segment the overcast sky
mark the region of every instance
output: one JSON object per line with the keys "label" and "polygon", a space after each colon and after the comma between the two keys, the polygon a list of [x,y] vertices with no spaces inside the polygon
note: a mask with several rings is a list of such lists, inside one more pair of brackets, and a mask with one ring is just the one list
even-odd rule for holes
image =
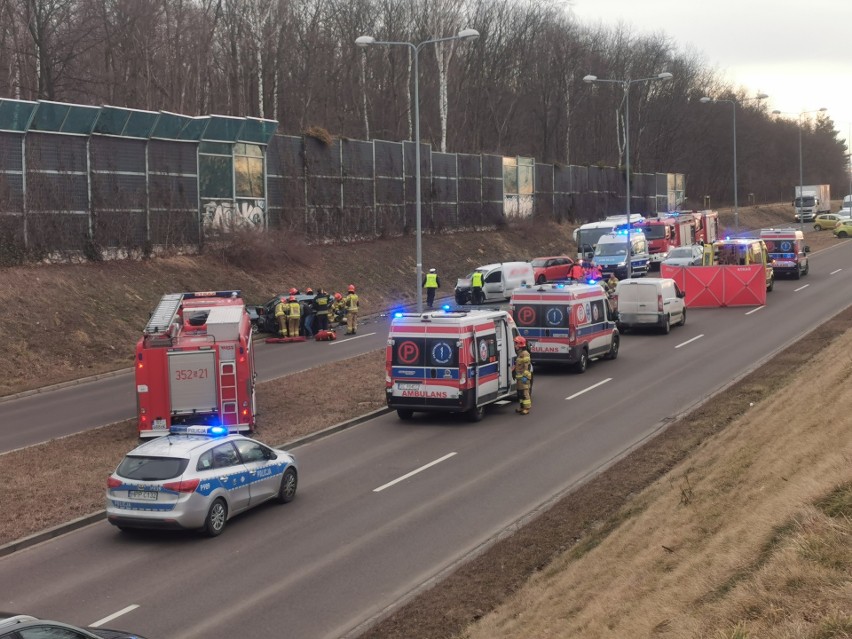
{"label": "overcast sky", "polygon": [[[569,0],[568,6],[581,23],[615,26],[620,20],[640,34],[664,33],[673,38],[681,51],[693,50],[731,82],[746,87],[751,95],[761,92],[769,95],[769,109],[796,113],[826,107],[842,139],[847,139],[852,121],[852,0],[810,0],[806,2],[779,0]],[[595,69],[583,70],[594,75]]]}

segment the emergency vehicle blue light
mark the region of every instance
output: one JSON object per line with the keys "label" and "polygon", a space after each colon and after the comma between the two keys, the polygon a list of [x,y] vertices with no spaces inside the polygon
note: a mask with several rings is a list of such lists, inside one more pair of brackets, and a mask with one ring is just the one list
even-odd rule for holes
{"label": "emergency vehicle blue light", "polygon": [[445,311],[450,311],[451,307],[450,305],[444,305],[440,308]]}
{"label": "emergency vehicle blue light", "polygon": [[399,318],[403,317],[403,312],[398,311],[393,314],[394,319],[395,318]]}
{"label": "emergency vehicle blue light", "polygon": [[593,284],[597,281],[593,279],[590,279],[586,281],[589,284]]}
{"label": "emergency vehicle blue light", "polygon": [[169,430],[170,434],[177,435],[206,435],[216,437],[226,436],[229,432],[227,427],[219,426],[191,425],[193,426],[177,425],[172,425]]}

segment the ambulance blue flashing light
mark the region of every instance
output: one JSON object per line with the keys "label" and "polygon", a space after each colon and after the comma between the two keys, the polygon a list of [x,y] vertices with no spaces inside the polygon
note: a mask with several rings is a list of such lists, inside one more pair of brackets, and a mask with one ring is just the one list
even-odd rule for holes
{"label": "ambulance blue flashing light", "polygon": [[447,304],[441,307],[443,311],[448,312],[451,310],[451,306]]}
{"label": "ambulance blue flashing light", "polygon": [[403,317],[404,313],[401,311],[397,311],[393,313],[393,317],[395,318],[399,318]]}
{"label": "ambulance blue flashing light", "polygon": [[170,427],[170,434],[175,435],[205,435],[213,437],[223,437],[229,434],[228,428],[223,426],[211,426],[197,425],[187,426],[175,425]]}

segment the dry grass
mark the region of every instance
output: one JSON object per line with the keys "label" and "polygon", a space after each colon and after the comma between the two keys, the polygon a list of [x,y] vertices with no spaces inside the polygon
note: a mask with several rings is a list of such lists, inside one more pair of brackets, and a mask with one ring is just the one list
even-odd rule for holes
{"label": "dry grass", "polygon": [[[467,632],[466,638],[577,637],[771,637],[781,639],[852,636],[852,522],[849,493],[852,480],[852,428],[844,402],[823,405],[816,411],[810,394],[797,391],[797,382],[764,398],[673,470],[629,502],[626,514],[613,531],[586,553],[566,552],[506,603]],[[825,354],[802,370],[801,379],[819,378],[827,388],[841,388],[848,377],[852,332],[845,333]]]}
{"label": "dry grass", "polygon": [[[0,456],[0,481],[4,496],[0,521],[0,545],[104,508],[105,481],[124,454],[138,444],[134,421],[128,421],[16,451]],[[334,363],[261,384],[259,388],[259,410],[262,419],[258,439],[272,445],[280,444],[385,406],[384,381],[384,351],[378,351],[347,360],[346,383],[337,383],[341,368]],[[322,402],[307,389],[324,388],[334,387],[333,396]]]}

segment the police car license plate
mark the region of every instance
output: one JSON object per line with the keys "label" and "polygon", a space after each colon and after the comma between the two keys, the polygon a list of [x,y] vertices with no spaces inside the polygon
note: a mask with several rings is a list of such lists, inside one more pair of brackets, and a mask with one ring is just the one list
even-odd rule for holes
{"label": "police car license plate", "polygon": [[128,492],[129,498],[134,499],[152,501],[156,501],[158,497],[158,493],[153,491],[146,491],[132,490]]}
{"label": "police car license plate", "polygon": [[416,383],[398,383],[398,388],[401,390],[419,390],[421,387],[421,385]]}
{"label": "police car license plate", "polygon": [[167,430],[167,425],[165,419],[154,419],[152,423],[152,430]]}

